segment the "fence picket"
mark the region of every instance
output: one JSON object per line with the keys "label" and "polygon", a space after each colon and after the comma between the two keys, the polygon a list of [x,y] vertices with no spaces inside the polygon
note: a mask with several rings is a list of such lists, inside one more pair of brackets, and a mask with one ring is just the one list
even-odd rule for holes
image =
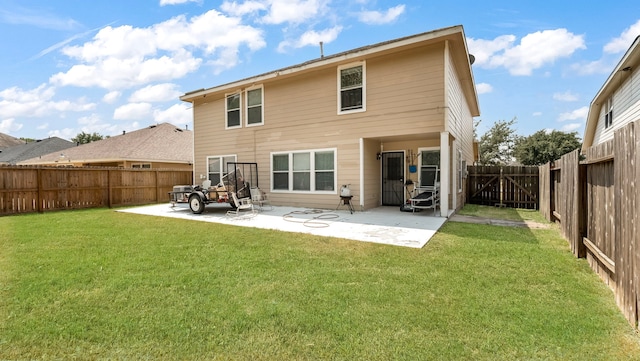
{"label": "fence picket", "polygon": [[538,209],[539,177],[539,172],[538,167],[512,166],[468,166],[467,195],[467,203],[485,205],[498,205],[503,204],[509,207],[517,208],[534,209]]}
{"label": "fence picket", "polygon": [[585,153],[586,160],[580,162],[578,150],[567,154],[553,164],[547,164],[540,167],[540,210],[547,219],[559,221],[562,234],[568,240],[575,257],[585,257],[591,267],[614,292],[617,305],[633,327],[638,327],[640,303],[640,239],[637,235],[640,221],[640,193],[635,184],[640,177],[640,154],[637,150],[640,145],[640,124],[632,123],[614,131],[614,138],[608,141],[589,148]]}
{"label": "fence picket", "polygon": [[193,173],[191,171],[164,169],[132,169],[87,167],[77,168],[11,166],[0,166],[0,215],[98,207],[114,207],[128,205],[135,205],[164,202],[168,202],[168,192],[172,191],[174,185],[183,184],[192,184]]}

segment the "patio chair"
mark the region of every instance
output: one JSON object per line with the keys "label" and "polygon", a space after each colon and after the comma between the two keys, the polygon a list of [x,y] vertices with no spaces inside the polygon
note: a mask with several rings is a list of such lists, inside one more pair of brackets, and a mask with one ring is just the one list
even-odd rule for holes
{"label": "patio chair", "polygon": [[423,166],[421,169],[421,177],[420,182],[414,189],[412,198],[410,200],[412,210],[430,209],[433,208],[434,212],[434,216],[440,201],[439,181],[438,178],[439,171],[437,166]]}
{"label": "patio chair", "polygon": [[271,205],[270,200],[267,199],[267,195],[262,190],[257,187],[250,187],[251,200],[253,204],[257,205],[260,211],[262,211],[264,206],[268,206],[269,210],[273,210],[273,206]]}
{"label": "patio chair", "polygon": [[250,198],[244,198],[238,199],[236,192],[230,192],[233,201],[236,208],[231,210],[227,211],[226,216],[232,216],[237,217],[243,215],[255,215],[256,211],[253,206],[253,204]]}

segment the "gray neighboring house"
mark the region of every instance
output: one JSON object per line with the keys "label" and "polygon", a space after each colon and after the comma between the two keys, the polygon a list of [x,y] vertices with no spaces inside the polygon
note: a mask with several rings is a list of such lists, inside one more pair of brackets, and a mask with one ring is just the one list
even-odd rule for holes
{"label": "gray neighboring house", "polygon": [[2,150],[10,147],[20,145],[25,143],[21,140],[3,133],[0,133],[0,150]]}
{"label": "gray neighboring house", "polygon": [[53,137],[28,143],[22,143],[0,150],[0,164],[9,165],[14,165],[25,160],[35,158],[54,152],[58,152],[75,146],[77,144],[57,137]]}

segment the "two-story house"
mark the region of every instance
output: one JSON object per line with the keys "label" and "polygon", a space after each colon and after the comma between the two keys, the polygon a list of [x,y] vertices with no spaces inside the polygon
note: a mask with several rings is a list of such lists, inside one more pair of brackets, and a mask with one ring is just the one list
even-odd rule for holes
{"label": "two-story house", "polygon": [[590,147],[604,142],[613,138],[614,131],[621,128],[629,123],[640,119],[640,72],[640,35],[634,41],[591,102],[586,123],[582,149],[583,153]]}
{"label": "two-story house", "polygon": [[412,183],[420,182],[423,167],[438,166],[441,201],[441,215],[446,216],[464,203],[465,165],[474,161],[473,117],[479,115],[479,106],[463,26],[454,26],[359,48],[222,85],[187,93],[180,98],[193,104],[194,126],[194,163],[195,179],[210,179],[215,185],[226,170],[226,162],[257,162],[261,189],[269,192],[272,204],[332,209],[336,207],[342,185],[349,186],[356,208],[367,209],[383,205],[396,206],[405,204]]}

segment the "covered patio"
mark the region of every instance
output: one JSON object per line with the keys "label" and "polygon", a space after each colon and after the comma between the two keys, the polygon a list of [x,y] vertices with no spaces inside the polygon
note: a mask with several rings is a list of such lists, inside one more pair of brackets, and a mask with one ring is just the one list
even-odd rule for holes
{"label": "covered patio", "polygon": [[334,237],[374,243],[415,248],[422,248],[445,222],[447,218],[435,216],[433,211],[411,212],[401,212],[398,207],[379,207],[364,211],[357,211],[352,214],[343,207],[337,210],[329,210],[309,209],[279,206],[274,206],[272,210],[264,211],[253,214],[245,214],[237,217],[227,216],[226,212],[230,209],[228,205],[209,205],[202,214],[193,214],[188,208],[178,207],[173,207],[169,204],[158,204],[117,210],[121,212],[185,219],[186,220],[210,222],[232,225],[311,234],[327,237]]}

